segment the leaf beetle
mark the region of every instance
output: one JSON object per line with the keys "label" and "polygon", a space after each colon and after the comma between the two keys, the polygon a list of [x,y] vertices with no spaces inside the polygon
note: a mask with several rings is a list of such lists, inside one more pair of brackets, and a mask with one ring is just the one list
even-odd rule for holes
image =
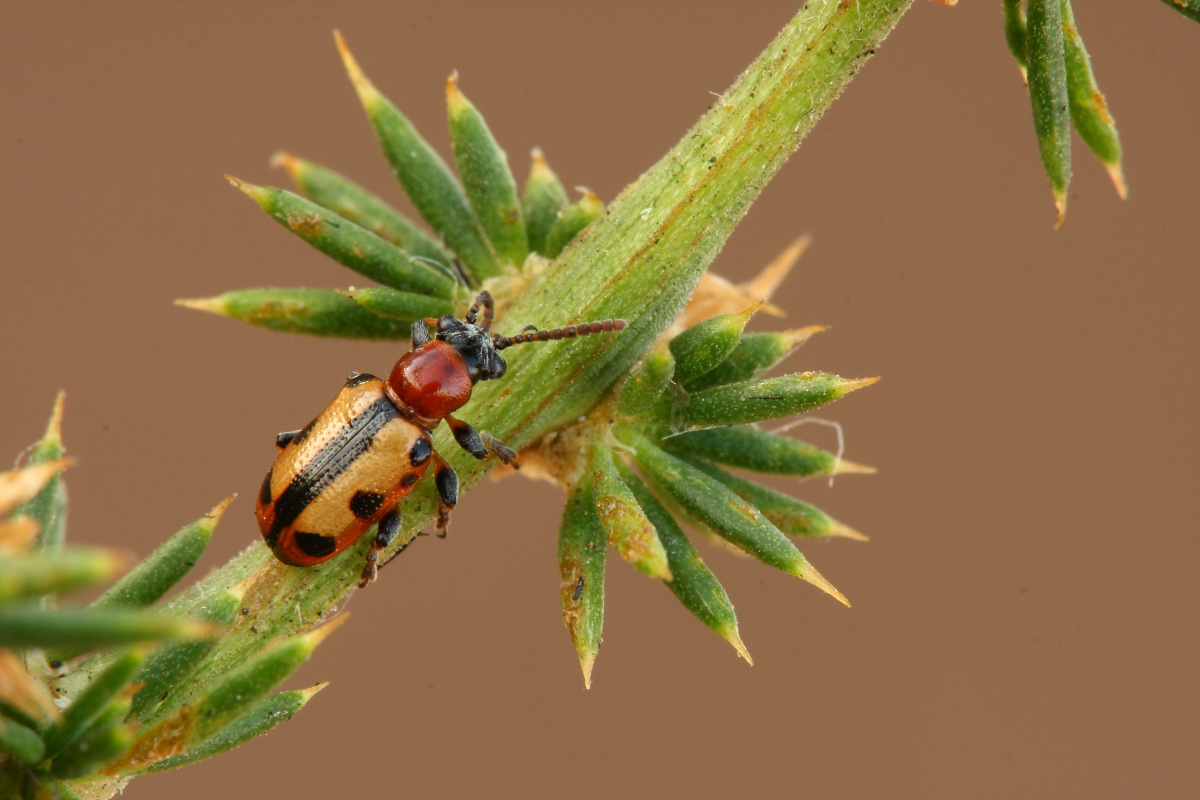
{"label": "leaf beetle", "polygon": [[516,453],[486,431],[479,431],[451,415],[469,401],[474,383],[503,377],[507,366],[498,351],[520,344],[622,330],[626,322],[612,319],[540,331],[530,326],[514,337],[505,337],[489,332],[494,318],[493,298],[482,290],[462,320],[453,316],[416,320],[412,327],[412,349],[397,362],[386,381],[369,374],[352,373],[329,406],[304,428],[276,436],[278,454],[263,482],[256,503],[256,519],[265,541],[277,558],[289,565],[312,566],[330,559],[357,541],[372,524],[379,523],[359,582],[362,587],[376,578],[378,554],[401,532],[401,515],[397,505],[431,466],[440,502],[436,528],[443,537],[458,495],[458,475],[434,449],[430,432],[444,419],[460,447],[481,460],[493,452],[502,462],[517,467]]}

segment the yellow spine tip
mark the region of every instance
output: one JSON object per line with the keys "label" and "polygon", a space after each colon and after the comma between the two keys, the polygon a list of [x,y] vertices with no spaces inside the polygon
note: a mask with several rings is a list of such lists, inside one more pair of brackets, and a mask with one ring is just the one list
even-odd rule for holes
{"label": "yellow spine tip", "polygon": [[839,382],[838,387],[843,395],[864,387],[872,385],[880,380],[879,376],[874,377],[857,379],[844,379]]}
{"label": "yellow spine tip", "polygon": [[233,493],[216,505],[206,516],[213,521],[214,525],[218,522],[232,501],[236,498],[237,494]]}
{"label": "yellow spine tip", "polygon": [[448,99],[452,102],[456,96],[461,98],[461,93],[458,88],[459,73],[455,69],[448,77],[446,81],[445,88]]}
{"label": "yellow spine tip", "polygon": [[851,604],[845,596],[816,570],[810,565],[806,564],[793,574],[820,589],[836,599],[847,607],[851,607]]}
{"label": "yellow spine tip", "polygon": [[877,469],[871,466],[862,464],[844,459],[839,459],[832,473],[833,475],[852,474],[875,474]]}
{"label": "yellow spine tip", "polygon": [[854,529],[839,522],[834,521],[831,526],[829,536],[836,536],[864,542],[869,541],[869,537]]}
{"label": "yellow spine tip", "polygon": [[580,192],[584,196],[579,200],[579,205],[584,208],[588,208],[598,213],[602,209],[603,205],[599,197],[591,190],[584,186],[576,186],[576,190]]}
{"label": "yellow spine tip", "polygon": [[28,465],[8,472],[0,473],[0,517],[6,516],[8,512],[34,497],[62,470],[74,463],[71,459],[61,458],[55,460]]}
{"label": "yellow spine tip", "polygon": [[748,295],[768,300],[787,276],[811,243],[811,237],[805,234],[793,241],[788,247],[766,266],[758,276],[747,282],[740,284],[739,288]]}
{"label": "yellow spine tip", "polygon": [[175,299],[174,305],[216,314],[224,314],[224,305],[219,298],[202,298],[200,299]]}
{"label": "yellow spine tip", "polygon": [[282,168],[287,171],[294,180],[302,169],[302,161],[285,151],[278,151],[270,158],[269,165],[273,168]]}
{"label": "yellow spine tip", "polygon": [[546,169],[548,166],[544,153],[539,146],[531,149],[531,158],[534,169]]}
{"label": "yellow spine tip", "polygon": [[368,106],[379,96],[376,89],[363,72],[339,31],[334,30],[334,38],[345,68],[363,105]]}
{"label": "yellow spine tip", "polygon": [[764,300],[758,300],[738,314],[737,316],[742,317],[744,320],[743,325],[766,304]]}
{"label": "yellow spine tip", "polygon": [[585,685],[585,690],[590,690],[591,686],[592,673],[595,661],[595,653],[580,654],[580,663]]}
{"label": "yellow spine tip", "polygon": [[240,179],[234,176],[228,174],[224,176],[229,183],[240,190],[262,207],[269,197],[268,191],[262,187]]}
{"label": "yellow spine tip", "polygon": [[1057,230],[1061,227],[1065,219],[1065,215],[1067,206],[1067,197],[1065,193],[1060,194],[1055,193],[1054,197],[1057,211],[1057,216],[1053,227]]}
{"label": "yellow spine tip", "polygon": [[327,681],[315,685],[306,689],[300,690],[304,697],[304,702],[307,703],[313,696],[321,691],[329,685],[329,681]]}
{"label": "yellow spine tip", "polygon": [[1119,161],[1113,164],[1105,165],[1108,173],[1120,198],[1124,201],[1128,196],[1128,186],[1126,182],[1121,163]]}
{"label": "yellow spine tip", "polygon": [[44,439],[55,441],[61,441],[61,428],[65,399],[65,390],[61,390],[57,393],[51,416],[44,435]]}
{"label": "yellow spine tip", "polygon": [[754,662],[742,640],[736,626],[720,633],[734,648],[740,657],[744,659],[749,665],[753,666]]}
{"label": "yellow spine tip", "polygon": [[803,344],[815,334],[829,330],[829,326],[823,325],[814,325],[801,328],[793,329],[784,332],[783,335],[788,340],[789,349],[797,347]]}

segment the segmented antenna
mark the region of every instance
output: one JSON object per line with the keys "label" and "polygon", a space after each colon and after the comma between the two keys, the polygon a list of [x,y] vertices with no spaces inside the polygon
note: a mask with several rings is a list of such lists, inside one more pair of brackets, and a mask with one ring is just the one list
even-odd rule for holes
{"label": "segmented antenna", "polygon": [[566,339],[604,332],[622,331],[628,324],[622,319],[608,319],[601,321],[596,321],[566,326],[550,330],[536,330],[530,333],[522,333],[512,337],[492,336],[496,351],[524,343]]}
{"label": "segmented antenna", "polygon": [[484,313],[483,321],[479,327],[485,331],[489,331],[494,318],[494,302],[492,297],[487,290],[482,290],[476,298],[475,301],[466,314],[465,321],[470,324],[475,324],[478,313],[482,305]]}

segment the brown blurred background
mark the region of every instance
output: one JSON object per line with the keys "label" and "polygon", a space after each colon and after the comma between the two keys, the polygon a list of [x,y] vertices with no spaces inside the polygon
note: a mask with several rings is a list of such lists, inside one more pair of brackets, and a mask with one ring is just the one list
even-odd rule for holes
{"label": "brown blurred background", "polygon": [[[1200,248],[1200,29],[1160,3],[1078,5],[1076,16],[1121,129],[1132,196],[1123,203],[1079,142],[1067,224],[1056,233],[1020,76],[1004,45],[998,1],[948,8],[920,1],[757,203],[714,266],[723,275],[745,279],[802,232],[816,240],[779,298],[790,318],[757,325],[831,324],[788,365],[885,379],[824,413],[845,424],[850,459],[879,466],[879,475],[791,487],[873,539],[808,544],[808,557],[856,603],[849,611],[799,581],[700,544],[736,604],[754,668],[688,615],[666,590],[615,561],[609,572],[606,640],[588,693],[559,616],[554,544],[561,498],[548,484],[488,482],[464,498],[447,541],[423,540],[350,604],[355,616],[289,684],[333,683],[301,715],[263,740],[193,769],[136,780],[125,797],[547,797],[1180,797],[1200,789],[1197,612],[1197,271]],[[0,452],[14,454],[40,434],[56,390],[66,388],[72,539],[144,552],[231,492],[240,492],[200,569],[216,566],[258,537],[251,506],[277,431],[299,427],[320,409],[349,370],[385,371],[405,347],[287,337],[174,307],[171,300],[260,285],[343,286],[363,282],[278,228],[221,177],[288,185],[266,160],[281,147],[334,167],[402,203],[339,62],[329,33],[340,27],[370,76],[446,154],[442,81],[455,68],[524,179],[530,146],[540,145],[568,186],[586,184],[608,200],[672,145],[793,13],[794,2],[722,3],[24,3],[2,4],[3,369],[8,378]],[[803,434],[832,447],[832,432],[808,427]]]}

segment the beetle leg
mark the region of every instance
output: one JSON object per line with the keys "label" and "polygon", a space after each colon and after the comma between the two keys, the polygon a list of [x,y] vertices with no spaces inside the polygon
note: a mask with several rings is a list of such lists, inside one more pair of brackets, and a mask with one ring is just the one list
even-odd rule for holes
{"label": "beetle leg", "polygon": [[438,517],[436,524],[439,538],[445,538],[447,530],[450,513],[457,504],[459,484],[457,474],[450,465],[435,452],[433,456],[435,473],[435,482],[440,501]]}
{"label": "beetle leg", "polygon": [[380,519],[375,537],[366,555],[366,565],[363,570],[359,583],[360,589],[376,579],[378,554],[393,542],[400,532],[402,519],[398,508],[394,508]]}
{"label": "beetle leg", "polygon": [[428,329],[428,319],[420,319],[413,322],[411,328],[411,340],[412,348],[415,349],[426,344],[431,340]]}
{"label": "beetle leg", "polygon": [[281,451],[294,439],[297,437],[300,432],[299,430],[277,433],[276,440],[276,446]]}
{"label": "beetle leg", "polygon": [[487,431],[477,431],[470,424],[447,415],[445,419],[459,445],[478,459],[485,459],[489,452],[495,453],[502,463],[511,465],[519,469],[516,459],[518,455]]}

